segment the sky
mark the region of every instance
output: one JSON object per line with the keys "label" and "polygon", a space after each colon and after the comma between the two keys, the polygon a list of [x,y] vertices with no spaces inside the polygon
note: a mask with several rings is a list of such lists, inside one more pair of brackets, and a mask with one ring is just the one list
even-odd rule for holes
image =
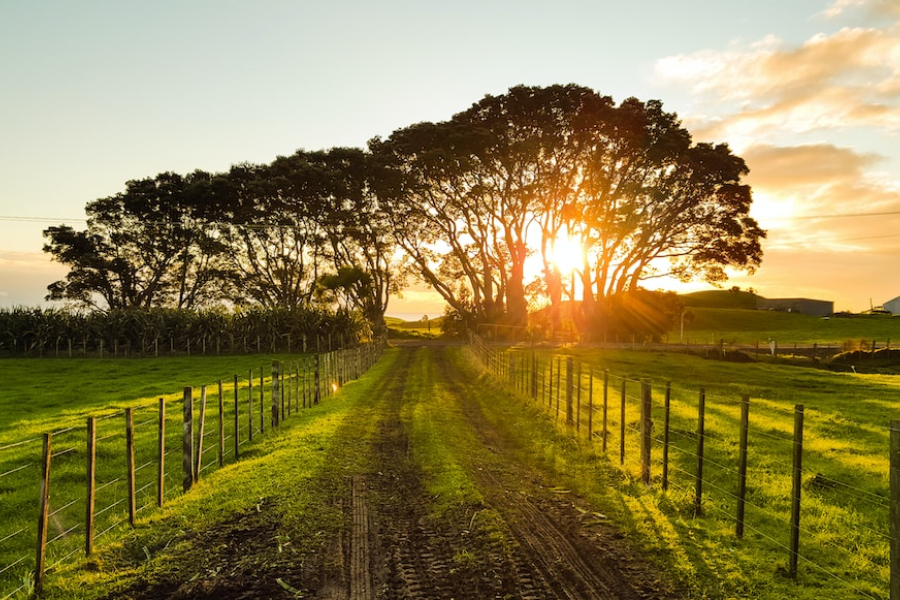
{"label": "sky", "polygon": [[[65,223],[83,229],[86,203],[124,191],[125,182],[166,172],[223,171],[240,162],[265,163],[296,151],[355,146],[417,122],[445,120],[489,94],[501,94],[514,85],[580,84],[622,101],[628,97],[662,100],[665,110],[676,112],[697,142],[726,143],[747,162],[754,200],[751,213],[768,232],[762,265],[753,276],[735,272],[726,286],[751,287],[765,297],[804,297],[834,301],[836,310],[862,311],[900,295],[900,0],[629,0],[540,0],[372,0],[360,1],[252,0],[60,1],[0,0],[0,307],[45,305],[46,285],[65,277],[66,270],[42,252],[44,228]],[[391,301],[390,314],[440,314],[443,305],[424,289],[412,288]]]}

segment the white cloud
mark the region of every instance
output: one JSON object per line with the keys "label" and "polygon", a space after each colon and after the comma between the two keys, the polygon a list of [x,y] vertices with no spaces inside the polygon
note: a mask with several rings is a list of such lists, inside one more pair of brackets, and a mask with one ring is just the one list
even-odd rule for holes
{"label": "white cloud", "polygon": [[748,148],[743,155],[751,170],[748,180],[754,190],[755,198],[753,213],[763,227],[769,229],[768,249],[796,249],[850,253],[867,252],[895,252],[900,238],[900,182],[873,171],[884,157],[822,143],[785,147],[759,145]]}
{"label": "white cloud", "polygon": [[831,34],[817,34],[798,46],[790,46],[772,36],[766,37],[751,45],[720,50],[707,50],[662,58],[656,65],[656,74],[668,82],[689,87],[696,97],[702,112],[707,112],[707,134],[727,139],[737,146],[746,145],[752,140],[771,139],[777,135],[854,127],[877,128],[900,132],[900,26],[895,24],[885,28],[843,28]]}

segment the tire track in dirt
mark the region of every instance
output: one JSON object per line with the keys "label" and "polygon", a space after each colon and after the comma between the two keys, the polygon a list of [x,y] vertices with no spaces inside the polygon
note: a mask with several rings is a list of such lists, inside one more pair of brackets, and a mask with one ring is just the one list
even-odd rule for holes
{"label": "tire track in dirt", "polygon": [[372,400],[383,404],[384,414],[372,446],[372,470],[365,476],[366,488],[362,493],[370,510],[374,540],[367,541],[374,546],[372,562],[375,598],[449,598],[480,597],[459,594],[454,580],[452,565],[455,548],[453,527],[444,528],[427,517],[431,500],[426,495],[419,470],[410,455],[409,435],[401,413],[404,406],[410,367],[419,353],[429,351],[421,348],[401,349],[405,370],[392,376],[399,380],[398,385],[392,386],[391,393],[383,394]]}
{"label": "tire track in dirt", "polygon": [[615,543],[616,533],[612,531],[592,532],[589,536],[579,522],[580,514],[572,503],[549,499],[546,489],[537,482],[537,475],[515,460],[507,441],[485,417],[479,404],[471,396],[467,376],[458,370],[442,349],[438,351],[437,362],[442,380],[457,400],[468,420],[485,446],[484,453],[492,459],[480,461],[474,472],[475,480],[488,505],[500,514],[518,545],[515,558],[517,577],[522,584],[533,582],[537,596],[575,599],[588,598],[632,600],[667,597],[656,590],[656,577],[647,573]]}

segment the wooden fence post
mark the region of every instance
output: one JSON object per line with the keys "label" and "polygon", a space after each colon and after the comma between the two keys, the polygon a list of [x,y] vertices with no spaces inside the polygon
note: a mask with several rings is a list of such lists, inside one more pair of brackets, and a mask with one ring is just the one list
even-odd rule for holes
{"label": "wooden fence post", "polygon": [[621,387],[620,416],[620,464],[624,465],[625,461],[625,449],[626,421],[625,423],[626,415],[626,390],[627,380],[623,378]]}
{"label": "wooden fence post", "polygon": [[645,380],[641,382],[641,441],[641,471],[642,481],[646,484],[650,484],[650,468],[651,454],[652,432],[652,389],[649,381]]}
{"label": "wooden fence post", "polygon": [[201,400],[198,432],[195,455],[195,465],[193,475],[195,483],[199,481],[202,468],[202,457],[205,427],[207,397],[206,386],[201,386]]}
{"label": "wooden fence post", "polygon": [[271,369],[272,382],[271,387],[271,424],[273,428],[277,427],[279,424],[279,381],[280,365],[277,361],[273,361]]}
{"label": "wooden fence post", "polygon": [[558,421],[559,417],[560,407],[561,381],[561,357],[557,357],[557,368],[556,375],[557,373],[556,384],[557,391],[556,396],[556,413],[555,417]]}
{"label": "wooden fence post", "polygon": [[791,525],[791,554],[789,570],[790,577],[796,579],[797,571],[799,555],[799,544],[802,484],[803,425],[804,417],[804,405],[796,405],[795,410],[793,457],[792,498]]}
{"label": "wooden fence post", "polygon": [[321,366],[321,355],[316,353],[315,358],[314,387],[314,392],[313,403],[317,405],[319,404],[321,397],[321,376],[320,372]]}
{"label": "wooden fence post", "polygon": [[594,410],[593,399],[593,380],[594,378],[592,366],[589,370],[588,402],[588,440],[593,444],[593,414]]}
{"label": "wooden fence post", "polygon": [[248,383],[248,442],[252,442],[253,438],[253,372],[251,368],[250,372],[249,370]]}
{"label": "wooden fence post", "polygon": [[126,431],[126,450],[127,472],[128,504],[128,522],[131,527],[135,527],[136,504],[135,481],[134,433],[133,414],[133,408],[130,407],[125,409]]}
{"label": "wooden fence post", "polygon": [[582,364],[579,362],[575,379],[575,399],[576,407],[575,416],[576,434],[580,434],[581,410],[581,402],[582,400],[581,396],[582,378]]}
{"label": "wooden fence post", "polygon": [[892,420],[890,424],[890,492],[891,499],[890,506],[890,600],[900,600],[900,420]]}
{"label": "wooden fence post", "polygon": [[604,369],[603,388],[602,434],[602,450],[604,454],[607,452],[608,432],[608,394],[609,374],[608,369]]}
{"label": "wooden fence post", "polygon": [[749,430],[749,395],[743,395],[741,403],[741,423],[739,457],[739,474],[738,491],[737,512],[736,535],[739,539],[743,537],[745,512],[747,469]]}
{"label": "wooden fence post", "polygon": [[96,459],[96,417],[87,417],[87,469],[86,478],[87,482],[86,499],[85,524],[85,555],[90,556],[93,550],[94,532],[95,481]]}
{"label": "wooden fence post", "polygon": [[259,388],[260,387],[259,403],[260,409],[260,434],[264,433],[265,429],[265,399],[264,376],[264,369],[262,366],[260,369]]}
{"label": "wooden fence post", "polygon": [[184,387],[183,419],[182,454],[183,487],[183,491],[186,492],[190,489],[194,481],[193,466],[194,462],[193,457],[193,394],[191,387]]}
{"label": "wooden fence post", "polygon": [[702,512],[703,465],[704,459],[705,427],[705,388],[701,388],[699,393],[698,410],[698,424],[697,469],[694,512],[695,516],[700,516]]}
{"label": "wooden fence post", "polygon": [[239,384],[238,376],[234,375],[234,437],[234,453],[235,461],[237,461],[239,457],[239,390],[238,392]]}
{"label": "wooden fence post", "polygon": [[218,465],[220,468],[224,466],[225,444],[224,410],[223,385],[221,378],[218,382]]}
{"label": "wooden fence post", "polygon": [[165,431],[166,409],[166,403],[164,398],[159,398],[158,421],[157,476],[157,506],[162,507],[164,503],[165,475]]}
{"label": "wooden fence post", "polygon": [[553,398],[552,390],[553,374],[553,357],[551,356],[549,360],[549,376],[548,378],[549,384],[547,392],[548,398],[548,406],[552,408]]}
{"label": "wooden fence post", "polygon": [[662,489],[668,491],[669,450],[670,446],[670,426],[671,404],[671,383],[669,380],[666,385],[664,404],[664,421],[663,444]]}
{"label": "wooden fence post", "polygon": [[566,360],[566,423],[568,427],[574,425],[573,403],[573,380],[574,374],[573,361],[573,357],[569,356]]}
{"label": "wooden fence post", "polygon": [[42,461],[42,477],[40,489],[38,526],[37,533],[37,545],[34,580],[34,592],[35,596],[42,594],[46,562],[47,529],[49,516],[50,478],[52,443],[52,434],[46,432],[43,436]]}

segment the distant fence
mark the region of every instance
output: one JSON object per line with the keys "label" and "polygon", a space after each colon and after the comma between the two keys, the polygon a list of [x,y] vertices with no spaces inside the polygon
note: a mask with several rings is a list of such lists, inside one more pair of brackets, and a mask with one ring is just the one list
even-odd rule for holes
{"label": "distant fence", "polygon": [[346,382],[359,377],[376,362],[383,348],[382,340],[347,349],[301,357],[287,362],[273,362],[268,370],[260,368],[210,386],[184,388],[182,400],[141,405],[87,418],[85,425],[58,430],[0,447],[0,590],[0,600],[6,600],[20,593],[40,593],[46,574],[78,555],[91,555],[97,542],[113,535],[125,525],[133,525],[138,514],[162,506],[167,500],[188,492],[201,476],[239,459],[243,448],[254,439],[305,409],[312,408]]}
{"label": "distant fence", "polygon": [[[543,407],[575,437],[591,443],[633,482],[643,484],[643,489],[672,502],[683,517],[717,520],[718,527],[731,527],[735,539],[750,539],[765,544],[786,563],[782,574],[797,580],[798,569],[839,580],[861,598],[900,600],[900,420],[883,427],[847,422],[797,405],[791,410],[772,402],[738,398],[708,397],[700,381],[693,389],[618,376],[577,362],[573,357],[490,345],[478,336],[470,336],[469,347],[486,368],[507,387]],[[864,440],[890,454],[890,473],[873,474],[867,457],[858,455],[854,442]]]}
{"label": "distant fence", "polygon": [[751,356],[798,357],[825,361],[842,352],[856,352],[859,359],[877,358],[879,351],[898,349],[897,343],[892,343],[891,338],[879,339],[856,339],[828,342],[801,342],[785,340],[760,339],[750,343],[739,343],[716,336],[698,337],[667,335],[660,341],[652,341],[636,335],[605,334],[588,339],[573,328],[563,329],[550,333],[519,326],[488,324],[480,324],[475,327],[476,336],[487,343],[513,343],[517,342],[548,343],[560,346],[575,345],[598,348],[680,352],[714,358],[740,352]]}
{"label": "distant fence", "polygon": [[235,336],[209,335],[189,335],[144,337],[135,341],[96,335],[87,335],[79,337],[58,337],[52,340],[12,339],[0,344],[0,356],[17,357],[94,357],[105,358],[210,355],[234,355],[241,354],[329,352],[346,344],[353,335],[329,334],[313,336],[284,334],[280,335],[239,335]]}

